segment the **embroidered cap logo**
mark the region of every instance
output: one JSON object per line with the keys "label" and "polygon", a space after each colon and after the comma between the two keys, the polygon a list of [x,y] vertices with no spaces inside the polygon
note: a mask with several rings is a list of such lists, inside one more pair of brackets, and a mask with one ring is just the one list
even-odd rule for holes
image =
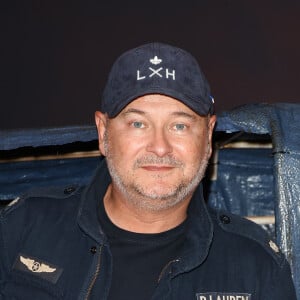
{"label": "embroidered cap logo", "polygon": [[[171,71],[167,68],[165,68],[165,72],[163,67],[160,67],[156,69],[152,67],[148,67],[148,69],[152,72],[148,74],[141,74],[141,70],[137,70],[137,80],[143,80],[147,78],[152,78],[153,76],[157,76],[161,78],[165,78],[167,79],[171,78],[171,79],[175,80],[175,75],[176,71],[174,70]],[[154,57],[149,59],[150,63],[154,65],[159,65],[163,60],[157,57],[159,56],[155,55]]]}

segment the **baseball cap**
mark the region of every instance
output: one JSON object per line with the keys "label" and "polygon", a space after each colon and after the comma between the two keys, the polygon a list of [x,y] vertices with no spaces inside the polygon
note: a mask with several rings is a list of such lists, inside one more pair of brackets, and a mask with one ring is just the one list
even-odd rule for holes
{"label": "baseball cap", "polygon": [[168,96],[180,101],[200,115],[214,114],[214,102],[213,98],[210,94],[210,87],[196,60],[191,54],[184,50],[167,44],[155,42],[146,44],[123,53],[115,62],[112,67],[102,96],[101,111],[112,118],[118,115],[122,109],[132,101],[139,97],[149,94],[160,94]]}

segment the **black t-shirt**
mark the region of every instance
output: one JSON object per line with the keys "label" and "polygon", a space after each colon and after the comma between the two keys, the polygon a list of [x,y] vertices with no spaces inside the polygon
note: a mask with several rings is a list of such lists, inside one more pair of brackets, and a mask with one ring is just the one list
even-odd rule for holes
{"label": "black t-shirt", "polygon": [[162,274],[163,270],[172,260],[177,259],[185,237],[184,232],[185,222],[174,228],[165,232],[156,234],[143,234],[126,231],[116,226],[111,222],[106,213],[102,202],[100,206],[100,222],[108,238],[113,259],[113,265],[112,280],[108,300],[122,300],[126,299],[135,300],[145,300],[150,299],[158,283],[160,275]]}

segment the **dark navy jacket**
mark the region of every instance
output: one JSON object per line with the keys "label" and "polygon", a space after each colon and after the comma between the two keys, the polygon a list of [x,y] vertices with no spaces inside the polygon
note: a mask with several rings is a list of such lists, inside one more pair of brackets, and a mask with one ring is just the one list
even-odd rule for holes
{"label": "dark navy jacket", "polygon": [[[0,216],[0,300],[31,300],[66,299],[70,300],[81,299],[106,299],[109,290],[112,270],[112,259],[108,243],[99,223],[97,209],[111,180],[104,161],[103,161],[90,185],[85,188],[74,187],[51,189],[27,195],[1,211]],[[289,266],[274,244],[260,227],[239,217],[225,213],[209,211],[203,201],[201,184],[195,193],[189,207],[186,239],[182,253],[177,259],[167,264],[158,280],[158,284],[152,299],[239,300],[292,300],[296,299]]]}

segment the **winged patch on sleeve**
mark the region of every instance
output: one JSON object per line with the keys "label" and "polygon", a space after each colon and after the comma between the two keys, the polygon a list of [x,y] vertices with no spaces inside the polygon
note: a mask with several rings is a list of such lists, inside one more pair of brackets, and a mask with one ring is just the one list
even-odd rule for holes
{"label": "winged patch on sleeve", "polygon": [[43,263],[38,262],[32,259],[26,258],[22,256],[20,256],[20,260],[27,268],[33,272],[43,273],[41,272],[51,273],[56,271],[56,268],[51,268],[50,266]]}
{"label": "winged patch on sleeve", "polygon": [[17,257],[13,266],[13,269],[33,275],[42,279],[45,280],[49,281],[55,284],[60,277],[63,271],[63,269],[56,266],[40,259],[26,255],[20,253]]}

